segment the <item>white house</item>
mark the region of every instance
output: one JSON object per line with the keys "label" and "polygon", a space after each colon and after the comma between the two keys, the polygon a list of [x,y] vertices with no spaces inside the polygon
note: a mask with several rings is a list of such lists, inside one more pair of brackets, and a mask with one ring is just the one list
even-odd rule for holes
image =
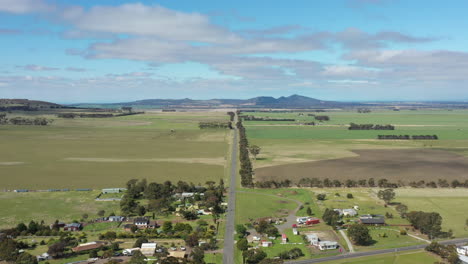
{"label": "white house", "polygon": [[338,243],[334,241],[320,241],[318,244],[319,249],[321,250],[336,249],[338,247]]}
{"label": "white house", "polygon": [[121,222],[125,220],[125,217],[121,216],[109,216],[108,219],[110,222]]}
{"label": "white house", "polygon": [[349,216],[353,217],[357,215],[357,211],[354,209],[343,209],[342,211],[344,216]]}
{"label": "white house", "polygon": [[307,234],[306,237],[308,241],[309,241],[311,245],[317,246],[319,242],[319,239],[317,235],[315,234]]}
{"label": "white house", "polygon": [[142,243],[141,248],[141,253],[146,256],[153,256],[153,255],[155,252],[157,245],[157,243]]}
{"label": "white house", "polygon": [[268,241],[265,240],[261,241],[261,246],[264,247],[271,247],[273,245],[271,241]]}
{"label": "white house", "polygon": [[47,253],[43,253],[43,254],[36,256],[37,261],[40,262],[38,261],[43,261],[52,259],[52,257]]}
{"label": "white house", "polygon": [[128,256],[132,256],[135,251],[140,251],[140,248],[131,248],[129,249],[124,249],[122,252],[123,255]]}
{"label": "white house", "polygon": [[302,224],[306,223],[309,217],[299,217],[298,216],[297,221],[298,224]]}

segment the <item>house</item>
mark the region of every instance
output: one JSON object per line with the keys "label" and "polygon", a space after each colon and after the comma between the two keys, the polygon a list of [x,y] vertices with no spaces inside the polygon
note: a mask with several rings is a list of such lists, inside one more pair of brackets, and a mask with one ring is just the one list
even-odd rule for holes
{"label": "house", "polygon": [[357,211],[354,209],[344,209],[342,210],[343,216],[348,216],[353,217],[357,215]]}
{"label": "house", "polygon": [[338,243],[334,241],[320,241],[318,244],[319,249],[321,250],[325,250],[334,249],[338,248]]}
{"label": "house", "polygon": [[317,246],[319,242],[319,239],[317,235],[315,234],[308,234],[307,233],[306,238],[310,243],[310,245],[312,245]]}
{"label": "house", "polygon": [[80,223],[70,223],[72,224],[68,224],[64,226],[64,231],[80,231],[82,228],[82,224]]}
{"label": "house", "polygon": [[333,211],[338,212],[339,216],[342,216],[343,214],[343,210],[341,209],[333,209]]}
{"label": "house", "polygon": [[380,216],[375,217],[373,216],[365,215],[367,216],[361,217],[360,216],[359,221],[361,224],[372,225],[385,225],[385,218]]}
{"label": "house", "polygon": [[146,256],[153,256],[155,252],[157,245],[157,243],[142,243],[141,248],[141,253]]}
{"label": "house", "polygon": [[48,253],[43,253],[43,254],[36,256],[36,258],[38,262],[43,261],[49,260],[52,259],[52,255],[51,257]]}
{"label": "house", "polygon": [[140,251],[140,248],[132,248],[128,249],[124,249],[122,252],[123,255],[127,256],[131,256],[133,255],[135,251]]}
{"label": "house", "polygon": [[126,189],[124,188],[104,188],[106,189],[102,189],[102,193],[104,194],[113,193],[120,193],[126,191]]}
{"label": "house", "polygon": [[271,241],[263,240],[261,242],[261,246],[264,247],[269,247],[273,246],[273,243]]}
{"label": "house", "polygon": [[464,255],[460,255],[459,253],[458,258],[460,261],[460,263],[464,264],[468,264],[468,257]]}
{"label": "house", "polygon": [[149,224],[150,224],[150,220],[146,218],[142,217],[138,217],[134,219],[134,225],[135,225],[139,228],[148,228]]}
{"label": "house", "polygon": [[286,244],[288,240],[286,234],[282,234],[282,244]]}
{"label": "house", "polygon": [[292,230],[294,235],[299,235],[299,233],[297,229],[298,228],[293,228]]}
{"label": "house", "polygon": [[109,216],[108,219],[108,221],[113,222],[121,222],[125,220],[125,217],[121,216]]}
{"label": "house", "polygon": [[61,228],[65,227],[66,224],[63,222],[57,222],[59,223],[50,224],[50,229],[53,229],[54,227]]}
{"label": "house", "polygon": [[72,251],[76,253],[84,251],[92,250],[97,249],[99,249],[104,246],[104,243],[98,242],[91,242],[89,243],[81,244],[76,247],[72,248]]}

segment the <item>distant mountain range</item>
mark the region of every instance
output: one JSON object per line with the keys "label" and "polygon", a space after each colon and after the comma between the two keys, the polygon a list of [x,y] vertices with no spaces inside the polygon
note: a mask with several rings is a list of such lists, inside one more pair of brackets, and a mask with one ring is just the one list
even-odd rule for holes
{"label": "distant mountain range", "polygon": [[257,97],[249,99],[213,99],[207,100],[179,99],[149,99],[127,102],[108,104],[82,104],[70,105],[77,107],[113,107],[130,106],[136,108],[160,108],[164,109],[179,108],[276,108],[298,109],[319,108],[339,108],[349,106],[363,105],[362,104],[337,102],[320,100],[308,97],[297,95],[293,95],[286,97],[281,97],[277,98],[265,96]]}

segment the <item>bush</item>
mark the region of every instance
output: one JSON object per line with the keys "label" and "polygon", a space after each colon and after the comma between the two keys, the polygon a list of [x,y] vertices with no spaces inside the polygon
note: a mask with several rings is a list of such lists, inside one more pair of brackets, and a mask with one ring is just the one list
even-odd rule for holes
{"label": "bush", "polygon": [[354,194],[348,193],[347,196],[348,199],[353,199],[354,198],[353,195]]}

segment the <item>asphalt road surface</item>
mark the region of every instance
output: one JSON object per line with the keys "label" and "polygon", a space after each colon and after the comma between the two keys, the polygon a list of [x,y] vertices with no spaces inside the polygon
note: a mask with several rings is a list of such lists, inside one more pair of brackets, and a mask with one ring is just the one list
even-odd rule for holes
{"label": "asphalt road surface", "polygon": [[237,133],[237,129],[235,129],[234,134],[232,146],[231,165],[231,176],[229,185],[228,198],[228,203],[226,225],[226,230],[224,240],[223,260],[223,264],[234,264],[234,243],[235,207],[236,195],[237,173],[238,146]]}

